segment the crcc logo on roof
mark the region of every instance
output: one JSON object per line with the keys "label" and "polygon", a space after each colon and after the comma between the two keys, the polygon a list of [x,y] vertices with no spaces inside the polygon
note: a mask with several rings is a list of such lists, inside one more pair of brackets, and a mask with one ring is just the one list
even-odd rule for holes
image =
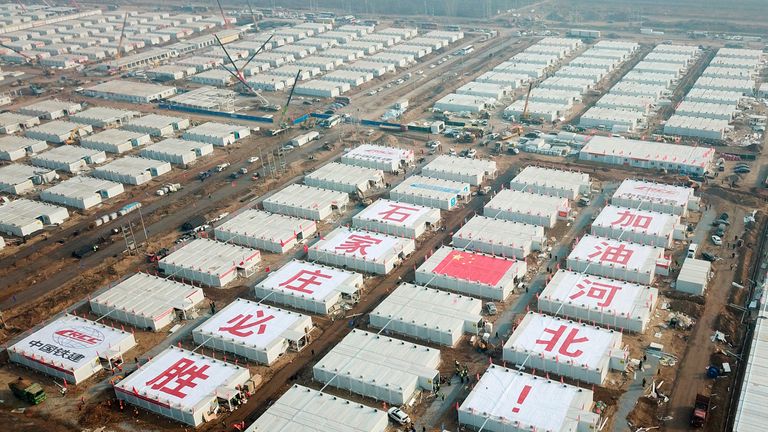
{"label": "crcc logo on roof", "polygon": [[52,335],[52,339],[61,346],[66,348],[79,349],[94,347],[102,343],[105,338],[104,334],[97,329],[91,327],[76,326],[72,327],[66,327],[58,330]]}

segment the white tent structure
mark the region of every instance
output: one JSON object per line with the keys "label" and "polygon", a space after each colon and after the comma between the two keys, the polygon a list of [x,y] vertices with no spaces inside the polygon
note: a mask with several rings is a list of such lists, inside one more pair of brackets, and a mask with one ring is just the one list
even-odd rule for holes
{"label": "white tent structure", "polygon": [[545,228],[553,228],[558,220],[567,218],[570,211],[570,206],[567,198],[542,195],[514,190],[505,189],[496,194],[484,207],[483,215],[488,217],[541,226]]}
{"label": "white tent structure", "polygon": [[458,409],[459,424],[475,429],[482,427],[485,432],[529,432],[533,431],[574,432],[597,430],[600,416],[592,412],[593,400],[593,391],[571,385],[565,384],[495,365],[491,365]]}
{"label": "white tent structure", "polygon": [[413,165],[415,160],[413,150],[369,144],[363,144],[343,154],[340,161],[345,164],[377,169],[382,171],[394,173],[407,166]]}
{"label": "white tent structure", "polygon": [[293,260],[273,272],[269,273],[268,277],[257,284],[254,289],[255,297],[267,302],[280,305],[284,305],[318,314],[327,315],[339,309],[344,302],[353,303],[359,299],[359,292],[363,285],[364,280],[361,274],[308,262]]}
{"label": "white tent structure", "polygon": [[415,250],[415,240],[366,231],[349,229],[344,227],[338,227],[308,249],[308,258],[330,265],[354,269],[367,273],[388,274],[397,265]]}
{"label": "white tent structure", "polygon": [[164,278],[141,273],[136,273],[112,286],[104,292],[91,299],[89,303],[92,310],[102,316],[108,316],[112,319],[123,322],[136,327],[153,331],[160,331],[179,317],[185,317],[204,301],[203,289]]}
{"label": "white tent structure", "polygon": [[667,213],[661,213],[608,205],[604,207],[593,222],[591,228],[591,234],[598,236],[637,243],[652,246],[671,248],[677,230],[680,236],[684,235],[686,227],[680,224],[680,216]]}
{"label": "white tent structure", "polygon": [[440,350],[360,330],[354,329],[327,354],[313,366],[314,380],[370,398],[387,402],[394,405],[404,404],[420,389],[432,391],[439,377]]}
{"label": "white tent structure", "polygon": [[559,375],[599,385],[603,383],[610,369],[623,370],[627,367],[628,353],[621,348],[622,336],[621,332],[529,311],[503,346],[503,360],[520,366],[555,373]]}
{"label": "white tent structure", "polygon": [[657,288],[565,270],[558,270],[538,297],[538,310],[555,315],[560,315],[574,319],[620,329],[641,333],[645,331],[658,302],[659,294]]}
{"label": "white tent structure", "polygon": [[342,192],[350,194],[364,194],[370,190],[380,188],[384,186],[384,174],[381,170],[333,162],[323,166],[304,176],[304,183],[310,186]]}
{"label": "white tent structure", "polygon": [[214,228],[215,236],[217,240],[276,253],[285,253],[317,232],[317,222],[278,214],[270,213],[254,209],[245,209]]}
{"label": "white tent structure", "polygon": [[427,286],[437,287],[468,295],[503,301],[511,294],[516,285],[517,280],[525,275],[527,268],[525,261],[520,261],[452,248],[444,246],[436,251],[416,270],[415,277],[416,283]]}
{"label": "white tent structure", "polygon": [[70,315],[64,315],[38,328],[34,328],[21,339],[7,349],[11,361],[74,384],[82,382],[103,369],[105,362],[109,368],[113,360],[119,359],[136,344],[133,334],[85,319]]}
{"label": "white tent structure", "polygon": [[473,186],[479,186],[485,179],[495,177],[497,169],[495,161],[482,159],[477,159],[445,155],[440,155],[422,168],[422,175],[428,177],[454,181],[457,182],[468,183]]}
{"label": "white tent structure", "polygon": [[711,262],[703,260],[691,258],[686,258],[681,267],[675,286],[676,290],[695,295],[703,295],[705,291],[712,274],[712,266]]}
{"label": "white tent structure", "polygon": [[589,235],[585,235],[580,239],[567,258],[567,269],[600,276],[648,285],[651,284],[657,272],[662,275],[668,274],[670,262],[664,255],[664,249],[662,248],[621,241]]}
{"label": "white tent structure", "polygon": [[274,194],[264,199],[262,203],[264,209],[270,212],[312,220],[324,220],[332,216],[335,211],[343,212],[349,201],[349,195],[346,193],[313,187],[297,184],[293,184],[280,190]]}
{"label": "white tent structure", "polygon": [[289,432],[302,431],[325,432],[385,432],[389,424],[386,412],[381,410],[357,403],[326,393],[295,384],[273,404],[252,424],[244,432]]}
{"label": "white tent structure", "polygon": [[474,216],[461,227],[452,237],[454,247],[505,257],[513,257],[522,260],[534,250],[541,250],[546,240],[544,228],[540,226],[481,216]]}
{"label": "white tent structure", "polygon": [[352,224],[354,228],[414,239],[419,237],[429,230],[435,229],[440,225],[441,215],[439,209],[404,203],[383,199],[379,199],[353,217]]}
{"label": "white tent structure", "polygon": [[693,188],[630,179],[626,179],[620,185],[610,200],[613,205],[635,209],[654,211],[679,215],[686,218],[689,210],[699,210],[700,197],[695,196]]}
{"label": "white tent structure", "polygon": [[198,426],[218,410],[219,404],[229,404],[235,397],[250,378],[250,373],[247,368],[235,365],[171,346],[153,358],[134,372],[113,386],[118,399],[191,426]]}
{"label": "white tent structure", "polygon": [[220,351],[228,352],[262,364],[270,365],[288,350],[300,351],[308,344],[307,335],[313,326],[311,317],[261,304],[248,300],[238,298],[211,317],[193,331],[194,343]]}
{"label": "white tent structure", "polygon": [[390,199],[397,201],[437,208],[445,210],[451,210],[457,207],[461,203],[468,201],[470,197],[470,185],[466,183],[421,176],[413,175],[404,180],[398,185],[390,191]]}
{"label": "white tent structure", "polygon": [[260,251],[254,249],[220,242],[204,238],[198,238],[177,249],[159,261],[158,266],[164,274],[185,280],[195,281],[208,286],[222,288],[239,276],[248,277],[254,273],[261,259]]}
{"label": "white tent structure", "polygon": [[483,301],[470,297],[402,282],[397,289],[386,297],[369,315],[370,326],[434,343],[447,346],[455,346],[465,333],[476,334],[482,330],[484,321],[481,315]]}
{"label": "white tent structure", "polygon": [[526,166],[510,183],[510,189],[532,193],[562,197],[572,200],[576,199],[578,195],[589,193],[591,185],[589,174],[573,171],[568,171],[532,166]]}

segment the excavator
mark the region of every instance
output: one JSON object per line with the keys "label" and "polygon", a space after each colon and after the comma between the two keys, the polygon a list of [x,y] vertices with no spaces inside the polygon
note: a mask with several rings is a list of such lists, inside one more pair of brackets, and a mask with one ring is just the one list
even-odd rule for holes
{"label": "excavator", "polygon": [[78,143],[80,137],[79,133],[81,127],[77,126],[71,130],[70,133],[69,137],[67,139],[64,143],[66,145],[74,145]]}

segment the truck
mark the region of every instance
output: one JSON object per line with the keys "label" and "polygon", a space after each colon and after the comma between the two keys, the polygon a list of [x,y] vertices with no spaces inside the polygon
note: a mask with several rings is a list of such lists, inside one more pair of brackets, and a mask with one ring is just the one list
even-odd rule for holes
{"label": "truck", "polygon": [[701,394],[697,394],[692,411],[690,419],[690,426],[695,428],[699,428],[703,427],[706,422],[710,408],[710,397]]}
{"label": "truck", "polygon": [[221,172],[223,171],[230,166],[230,163],[226,162],[216,166],[216,168],[215,168],[217,172]]}
{"label": "truck", "polygon": [[430,133],[437,134],[438,134],[442,133],[445,129],[445,122],[443,121],[435,121],[430,124]]}
{"label": "truck", "polygon": [[40,384],[31,382],[19,377],[17,380],[10,383],[8,385],[13,394],[19,399],[36,406],[46,400],[47,396],[44,390]]}
{"label": "truck", "polygon": [[74,258],[80,259],[84,258],[96,252],[100,247],[96,244],[88,244],[90,245],[85,245],[78,248],[71,253]]}
{"label": "truck", "polygon": [[404,111],[408,108],[410,102],[406,99],[402,99],[394,103],[393,108],[397,110]]}
{"label": "truck", "polygon": [[290,142],[294,147],[300,147],[314,140],[319,139],[320,135],[317,131],[311,131],[305,134],[300,135],[292,139]]}
{"label": "truck", "polygon": [[341,123],[342,119],[343,118],[339,115],[332,115],[326,119],[322,120],[320,123],[321,126],[325,128],[332,128]]}

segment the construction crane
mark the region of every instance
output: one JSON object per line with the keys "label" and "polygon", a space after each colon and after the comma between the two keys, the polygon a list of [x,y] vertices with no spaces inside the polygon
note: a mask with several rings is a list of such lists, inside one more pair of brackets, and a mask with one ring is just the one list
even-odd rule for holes
{"label": "construction crane", "polygon": [[231,27],[229,21],[226,16],[221,4],[220,0],[216,0],[222,17],[224,21],[225,28],[230,29]]}
{"label": "construction crane", "polygon": [[37,59],[26,54],[22,51],[2,43],[0,43],[0,47],[8,49],[18,54],[23,57],[31,64],[37,62],[42,69],[45,76],[53,76],[54,72],[49,68],[41,63],[36,61]]}
{"label": "construction crane", "polygon": [[[262,105],[263,106],[271,106],[270,102],[259,93],[246,81],[242,71],[253,59],[257,54],[261,52],[274,35],[270,35],[270,36],[250,58],[244,63],[242,67],[238,68],[234,61],[216,34],[214,34],[215,39],[224,52],[227,58],[233,67],[234,72],[224,65],[221,67],[228,72],[248,90],[250,94],[258,98]],[[280,109],[278,108],[274,110]]]}
{"label": "construction crane", "polygon": [[278,123],[281,129],[285,129],[288,125],[283,123],[284,117],[286,113],[293,96],[296,86],[299,81],[302,70],[298,69],[294,82],[290,91],[285,105],[281,113]]}
{"label": "construction crane", "polygon": [[528,115],[529,100],[532,89],[534,85],[532,81],[529,85],[526,95],[523,111],[521,115],[521,121],[525,121],[528,120],[529,114]]}
{"label": "construction crane", "polygon": [[255,14],[254,14],[250,0],[248,0],[247,3],[253,22],[254,27],[253,30],[256,31],[258,27],[258,26]]}
{"label": "construction crane", "polygon": [[120,58],[121,58],[122,54],[121,49],[122,51],[122,46],[124,41],[125,31],[128,16],[128,12],[126,11],[125,13],[121,31],[117,48],[117,53],[115,54],[115,58],[116,60]]}
{"label": "construction crane", "polygon": [[16,3],[19,5],[23,12],[27,12],[27,8],[24,5],[20,0],[16,0]]}

